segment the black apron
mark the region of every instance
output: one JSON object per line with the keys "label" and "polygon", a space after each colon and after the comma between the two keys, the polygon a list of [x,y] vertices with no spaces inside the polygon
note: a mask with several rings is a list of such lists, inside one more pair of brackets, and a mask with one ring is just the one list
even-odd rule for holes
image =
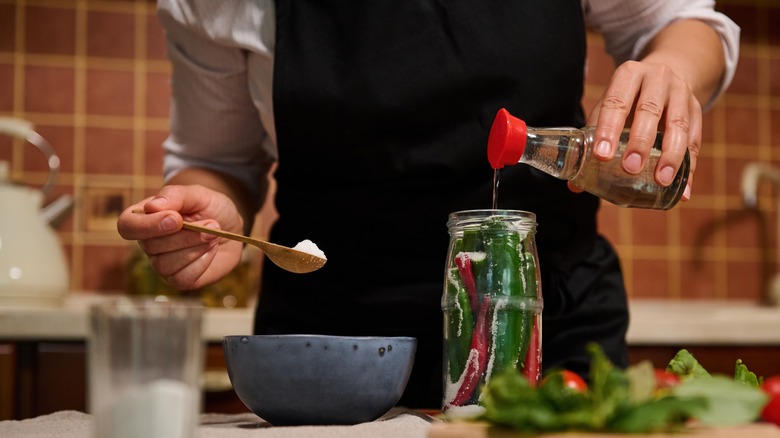
{"label": "black apron", "polygon": [[[256,333],[316,333],[346,335],[401,335],[418,337],[418,353],[402,406],[440,408],[442,393],[442,312],[440,306],[449,236],[445,225],[450,211],[491,207],[492,173],[486,157],[486,139],[496,111],[503,106],[533,126],[581,126],[584,122],[581,106],[585,49],[585,35],[580,0],[489,1],[435,0],[398,1],[278,0],[273,96],[279,155],[276,204],[280,216],[272,231],[271,240],[287,246],[311,238],[329,258],[323,270],[307,275],[290,274],[270,265],[265,266],[255,326]],[[498,207],[536,212],[545,312],[543,345],[545,366],[567,366],[583,373],[589,363],[581,347],[589,340],[600,341],[616,363],[625,363],[626,304],[619,265],[611,247],[597,236],[595,219],[599,201],[591,195],[570,193],[565,183],[521,165],[502,169]]]}

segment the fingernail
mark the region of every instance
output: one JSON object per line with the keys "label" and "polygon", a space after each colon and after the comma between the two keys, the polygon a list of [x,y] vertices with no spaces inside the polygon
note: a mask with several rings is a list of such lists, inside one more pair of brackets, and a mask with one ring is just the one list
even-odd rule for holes
{"label": "fingernail", "polygon": [[604,140],[604,141],[599,142],[596,147],[594,152],[599,156],[604,157],[608,157],[611,150],[611,147],[609,142]]}
{"label": "fingernail", "polygon": [[663,186],[667,186],[671,183],[674,177],[674,170],[671,166],[667,166],[662,168],[659,174],[659,180]]}
{"label": "fingernail", "polygon": [[177,221],[174,217],[169,215],[164,218],[161,222],[161,229],[164,231],[173,231],[177,229],[178,225]]}
{"label": "fingernail", "polygon": [[632,153],[624,158],[623,165],[624,169],[630,173],[636,174],[641,170],[642,158],[638,153]]}
{"label": "fingernail", "polygon": [[683,194],[683,198],[687,200],[689,200],[691,196],[691,189],[690,185],[686,185],[686,187]]}

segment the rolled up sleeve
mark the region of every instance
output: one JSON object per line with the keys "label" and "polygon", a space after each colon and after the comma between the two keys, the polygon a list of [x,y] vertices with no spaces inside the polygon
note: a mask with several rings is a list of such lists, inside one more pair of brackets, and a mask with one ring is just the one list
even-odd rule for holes
{"label": "rolled up sleeve", "polygon": [[165,141],[164,176],[167,181],[183,168],[192,167],[206,168],[229,175],[241,182],[257,201],[265,194],[258,192],[276,155],[276,149],[263,124],[259,113],[249,91],[247,62],[248,52],[245,48],[214,38],[196,14],[201,13],[177,2],[160,2],[158,15],[165,30],[168,43],[168,53],[172,66],[172,100],[170,112],[170,135]]}
{"label": "rolled up sleeve", "polygon": [[717,32],[721,40],[725,61],[725,70],[718,88],[705,106],[707,109],[726,90],[732,81],[739,57],[739,41],[740,29],[730,18],[714,9],[715,5],[714,0],[652,0],[634,1],[612,0],[582,0],[586,23],[604,36],[606,50],[618,65],[628,60],[638,59],[648,43],[665,27],[675,21],[685,19],[697,19],[707,24]]}

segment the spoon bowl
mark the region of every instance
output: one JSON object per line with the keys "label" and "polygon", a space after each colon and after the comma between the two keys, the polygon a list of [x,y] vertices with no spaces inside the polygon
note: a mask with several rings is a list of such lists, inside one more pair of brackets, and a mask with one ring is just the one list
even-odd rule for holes
{"label": "spoon bowl", "polygon": [[234,233],[222,230],[209,228],[185,221],[183,224],[184,229],[205,233],[237,241],[254,246],[262,250],[269,259],[275,264],[281,268],[294,273],[309,273],[317,270],[323,267],[327,259],[311,253],[287,247]]}

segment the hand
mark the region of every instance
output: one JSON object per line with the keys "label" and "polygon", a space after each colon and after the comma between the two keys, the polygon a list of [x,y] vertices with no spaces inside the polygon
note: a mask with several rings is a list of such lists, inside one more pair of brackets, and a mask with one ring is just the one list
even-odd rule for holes
{"label": "hand", "polygon": [[663,64],[629,61],[617,68],[605,92],[598,102],[588,121],[590,125],[596,125],[594,140],[594,154],[596,158],[605,161],[613,157],[620,133],[630,120],[630,133],[622,164],[624,170],[630,174],[638,174],[644,167],[658,130],[663,132],[662,153],[654,173],[656,182],[664,186],[670,185],[683,160],[686,148],[690,151],[690,176],[682,200],[689,200],[697,158],[701,145],[702,113],[700,104],[690,87],[667,66]]}
{"label": "hand", "polygon": [[129,207],[120,215],[117,225],[120,235],[126,240],[137,240],[141,248],[150,258],[151,266],[175,288],[183,290],[196,289],[216,281],[230,272],[240,261],[243,244],[203,233],[182,230],[182,221],[187,220],[209,227],[239,233],[243,233],[243,221],[234,203],[222,193],[197,185],[173,185],[164,187],[158,194]]}

